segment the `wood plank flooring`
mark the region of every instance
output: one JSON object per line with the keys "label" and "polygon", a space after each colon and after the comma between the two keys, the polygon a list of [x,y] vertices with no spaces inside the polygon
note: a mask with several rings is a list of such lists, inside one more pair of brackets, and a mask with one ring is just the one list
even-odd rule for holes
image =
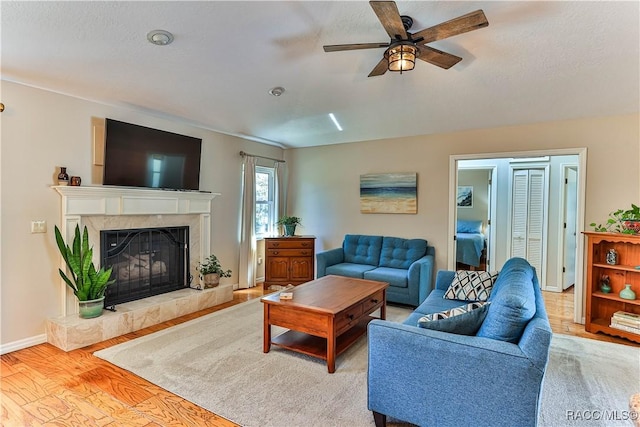
{"label": "wood plank flooring", "polygon": [[[67,353],[49,344],[43,344],[0,356],[0,382],[1,424],[6,427],[41,426],[136,426],[143,427],[166,426],[236,426],[232,422],[199,407],[141,378],[93,356],[94,351],[136,338],[269,293],[260,286],[251,289],[235,291],[233,301],[113,339]],[[560,294],[545,292],[544,296],[553,332],[638,346],[629,341],[600,334],[585,333],[583,325],[573,323],[573,291]]]}

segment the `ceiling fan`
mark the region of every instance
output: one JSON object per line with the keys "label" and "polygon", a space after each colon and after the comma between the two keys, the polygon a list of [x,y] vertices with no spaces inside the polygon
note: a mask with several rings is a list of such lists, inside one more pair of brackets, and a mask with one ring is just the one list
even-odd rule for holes
{"label": "ceiling fan", "polygon": [[402,72],[412,70],[415,65],[415,57],[444,69],[448,69],[463,59],[459,57],[425,45],[429,43],[488,26],[488,22],[482,10],[475,11],[414,33],[408,32],[414,22],[411,17],[399,14],[395,1],[369,1],[370,4],[384,28],[390,37],[390,41],[385,43],[369,43],[330,45],[323,46],[325,52],[378,48],[387,48],[383,57],[367,77],[382,75],[388,70]]}

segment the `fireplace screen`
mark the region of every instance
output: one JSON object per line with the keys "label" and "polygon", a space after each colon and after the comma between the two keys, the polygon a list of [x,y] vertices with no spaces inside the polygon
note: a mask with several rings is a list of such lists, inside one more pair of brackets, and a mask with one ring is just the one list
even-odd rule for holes
{"label": "fireplace screen", "polygon": [[160,228],[114,230],[101,230],[101,265],[106,268],[113,267],[111,278],[117,281],[106,289],[105,308],[117,304],[140,299],[184,288],[189,286],[189,256],[188,252],[189,244],[189,227],[164,227]]}

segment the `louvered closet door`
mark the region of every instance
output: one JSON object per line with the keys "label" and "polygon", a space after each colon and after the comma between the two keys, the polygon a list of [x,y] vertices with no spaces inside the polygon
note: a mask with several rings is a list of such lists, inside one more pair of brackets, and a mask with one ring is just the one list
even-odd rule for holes
{"label": "louvered closet door", "polygon": [[521,257],[527,259],[531,265],[535,267],[539,275],[542,270],[542,265],[545,199],[544,195],[545,171],[541,169],[531,169],[527,170],[514,170],[512,185],[513,192],[512,196],[512,222],[511,257]]}

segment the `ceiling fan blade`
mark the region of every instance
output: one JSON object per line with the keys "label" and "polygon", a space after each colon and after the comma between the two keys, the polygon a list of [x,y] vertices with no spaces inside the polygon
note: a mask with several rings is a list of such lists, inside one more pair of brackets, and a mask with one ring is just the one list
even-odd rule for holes
{"label": "ceiling fan blade", "polygon": [[418,46],[419,50],[418,55],[417,55],[419,59],[440,67],[444,69],[448,69],[462,60],[462,58],[427,46]]}
{"label": "ceiling fan blade", "polygon": [[369,74],[368,77],[377,76],[385,74],[388,68],[388,61],[384,56],[381,60],[374,68]]}
{"label": "ceiling fan blade", "polygon": [[327,45],[323,46],[324,52],[330,52],[341,51],[362,49],[381,48],[385,48],[389,46],[389,43],[361,43],[359,44],[351,44],[331,45]]}
{"label": "ceiling fan blade", "polygon": [[420,40],[420,44],[426,44],[435,41],[440,40],[470,31],[488,26],[489,24],[483,11],[481,9],[473,12],[420,31],[412,35],[413,40],[421,37],[425,40]]}
{"label": "ceiling fan blade", "polygon": [[396,39],[396,36],[400,36],[403,39],[407,39],[407,34],[396,5],[394,1],[369,1],[370,4],[384,28],[392,39]]}

